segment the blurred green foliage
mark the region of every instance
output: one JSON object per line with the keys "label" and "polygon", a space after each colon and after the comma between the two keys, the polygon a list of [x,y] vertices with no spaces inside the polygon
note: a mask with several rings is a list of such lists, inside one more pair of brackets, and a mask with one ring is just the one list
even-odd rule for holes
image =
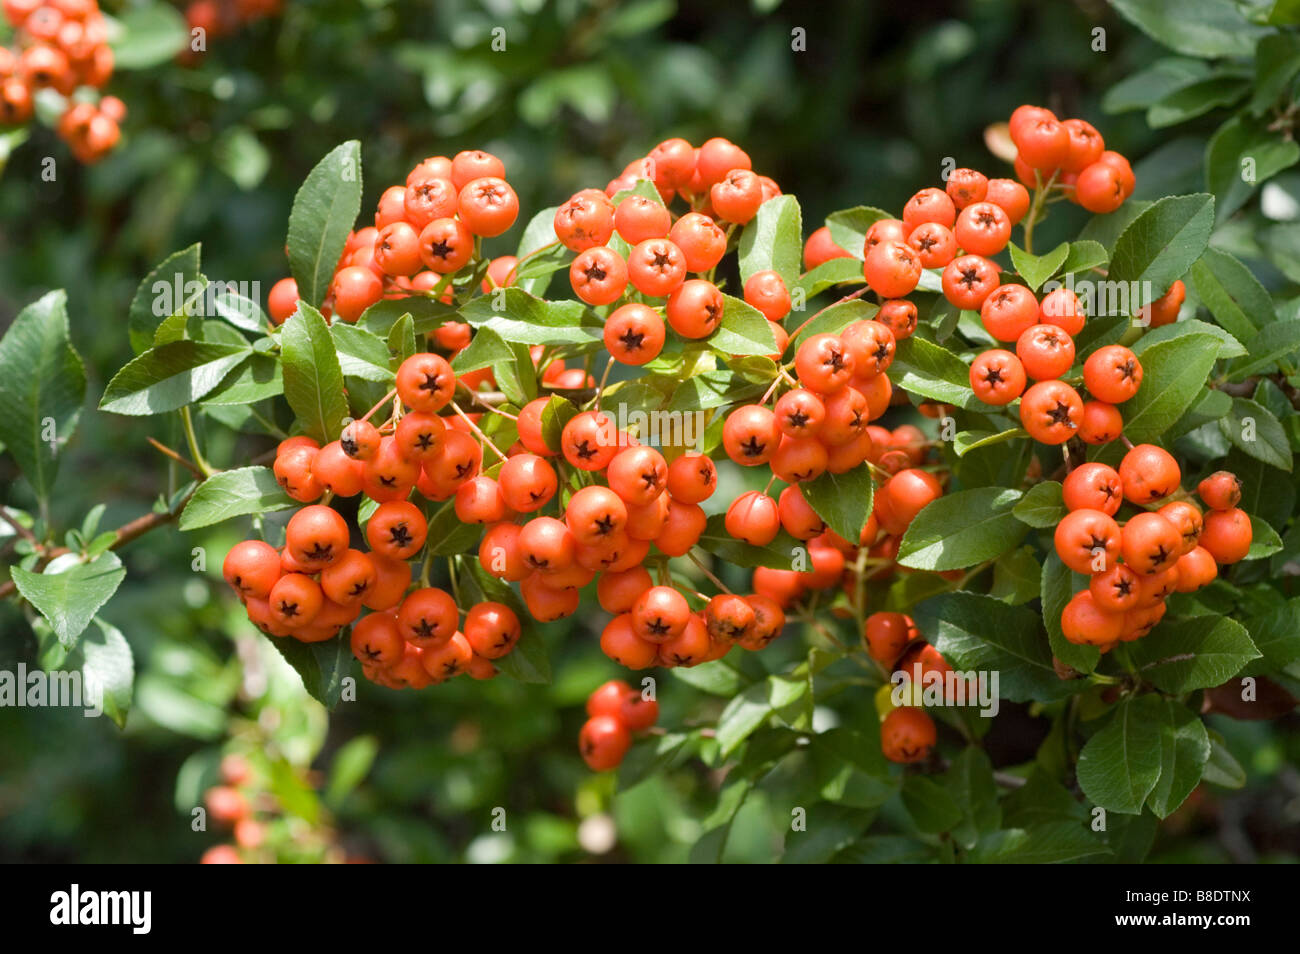
{"label": "blurred green foliage", "polygon": [[[832,0],[825,3],[544,0],[287,0],[283,14],[211,43],[199,63],[119,71],[109,88],[130,107],[122,147],[96,168],[77,167],[50,131],[37,129],[0,176],[0,329],[48,288],[68,289],[73,341],[88,363],[91,396],[129,355],[125,309],[138,280],[165,254],[200,240],[208,278],[269,284],[286,273],[283,232],[294,190],[315,162],[341,140],[362,140],[366,173],[363,210],[423,156],[482,147],[503,157],[526,217],[585,186],[602,186],[661,138],[729,136],[803,205],[806,222],[858,202],[892,208],[935,179],[944,160],[1002,171],[983,145],[983,129],[1026,100],[1101,122],[1100,94],[1151,58],[1157,47],[1096,0],[1047,4],[1018,0],[885,4]],[[461,680],[419,693],[394,693],[366,684],[329,719],[242,614],[220,581],[219,558],[235,538],[231,527],[185,535],[165,529],[124,550],[129,579],[104,614],[130,640],[138,676],[133,709],[125,731],[72,710],[0,709],[0,860],[193,861],[221,835],[191,832],[189,813],[215,779],[222,750],[257,752],[298,835],[331,824],[349,856],[394,861],[687,860],[723,782],[691,761],[613,798],[613,778],[590,774],[575,753],[585,694],[617,671],[598,651],[596,607],[546,630],[556,679],[549,687]],[[1228,861],[1268,844],[1264,857],[1295,860],[1300,741],[1294,728],[1214,720],[1236,752],[1252,752],[1245,791],[1193,800],[1173,818],[1153,857],[1164,860]],[[144,442],[182,443],[155,420],[92,414],[70,449],[55,519],[72,525],[90,500],[106,503],[105,528],[134,517],[182,482]],[[1200,170],[1135,112],[1104,120],[1108,143],[1134,157],[1169,149],[1139,177],[1139,196],[1197,187]],[[733,821],[726,859],[763,862],[777,855],[790,818],[758,793]],[[715,716],[725,702],[668,675],[660,682],[663,727]],[[0,603],[0,668],[35,657],[36,640],[12,603]],[[254,457],[268,448],[223,430],[207,435],[208,456],[222,462]],[[875,718],[867,693],[826,713],[851,724]],[[24,505],[15,470],[0,457],[0,498]],[[608,846],[607,814],[617,822],[618,841],[607,854],[583,848]],[[793,657],[797,646],[776,646],[770,668]],[[54,182],[39,176],[47,155],[57,162]],[[208,556],[205,574],[187,570],[198,551]],[[1037,720],[1026,711],[1017,722],[1032,739]],[[1093,50],[1094,27],[1106,30],[1106,51]],[[492,829],[496,807],[506,809],[505,831]],[[106,2],[112,13],[146,5]]]}

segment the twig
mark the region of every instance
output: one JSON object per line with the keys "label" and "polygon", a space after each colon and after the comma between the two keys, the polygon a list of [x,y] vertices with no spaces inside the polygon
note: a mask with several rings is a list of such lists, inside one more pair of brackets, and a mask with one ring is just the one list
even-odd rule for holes
{"label": "twig", "polygon": [[157,450],[164,455],[187,469],[201,480],[206,476],[195,464],[182,456],[177,452],[168,447],[152,437],[147,437],[147,441]]}
{"label": "twig", "polygon": [[8,514],[6,507],[0,505],[0,517],[8,524],[12,527],[17,534],[28,541],[34,546],[39,547],[39,543],[33,533],[27,528],[20,524]]}
{"label": "twig", "polygon": [[686,555],[689,560],[712,582],[724,593],[731,594],[732,592],[718,577],[714,575],[692,551],[688,551]]}
{"label": "twig", "polygon": [[469,417],[454,401],[451,405],[454,412],[463,419],[472,432],[477,435],[484,445],[494,452],[500,460],[507,460],[506,456]]}

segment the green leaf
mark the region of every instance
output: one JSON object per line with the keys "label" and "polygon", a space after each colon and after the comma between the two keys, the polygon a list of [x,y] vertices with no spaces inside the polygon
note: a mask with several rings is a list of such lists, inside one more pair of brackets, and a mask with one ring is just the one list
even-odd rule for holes
{"label": "green leaf", "polygon": [[580,301],[546,301],[536,298],[517,287],[510,287],[473,299],[461,309],[461,318],[476,328],[489,327],[506,340],[531,345],[596,344],[602,342],[602,325]]}
{"label": "green leaf", "polygon": [[1211,749],[1210,755],[1203,772],[1203,781],[1231,789],[1240,789],[1245,786],[1247,779],[1246,772],[1228,749],[1222,737],[1215,733],[1210,734]]}
{"label": "green leaf", "polygon": [[1157,440],[1175,423],[1197,398],[1215,361],[1220,341],[1211,335],[1191,334],[1159,343],[1145,350],[1142,357],[1144,376],[1139,392],[1123,406],[1126,436],[1135,444]]}
{"label": "green leaf", "polygon": [[677,667],[671,670],[673,677],[702,692],[722,697],[731,698],[750,682],[743,675],[723,660],[715,660],[688,668]]}
{"label": "green leaf", "polygon": [[956,591],[935,596],[919,604],[912,613],[920,629],[957,671],[974,670],[999,673],[999,694],[1013,701],[1045,700],[1062,697],[1068,691],[1055,674],[1046,641],[1042,637],[1038,614],[1024,607],[1009,605],[992,597],[963,591]]}
{"label": "green leaf", "polygon": [[1157,697],[1148,695],[1127,699],[1117,705],[1111,719],[1083,746],[1077,766],[1077,776],[1080,787],[1093,804],[1109,811],[1136,815],[1159,781],[1162,759],[1160,711],[1164,703]]}
{"label": "green leaf", "polygon": [[1113,114],[1139,109],[1144,110],[1173,91],[1201,79],[1209,73],[1211,67],[1202,60],[1177,57],[1163,57],[1141,70],[1126,77],[1108,90],[1102,99],[1102,106],[1105,112]]}
{"label": "green leaf", "polygon": [[1023,495],[1019,490],[985,487],[955,492],[938,498],[923,508],[906,530],[899,549],[898,562],[903,566],[935,571],[965,569],[994,558],[1016,546],[1027,530],[1011,511]]}
{"label": "green leaf", "polygon": [[124,727],[132,700],[135,669],[130,645],[120,630],[98,617],[92,620],[99,634],[88,631],[83,635],[77,653],[64,664],[79,665],[86,691],[104,713],[120,728]]}
{"label": "green leaf", "polygon": [[1158,783],[1148,797],[1148,805],[1158,818],[1166,818],[1183,803],[1200,781],[1211,751],[1210,741],[1206,729],[1199,716],[1174,700],[1161,700],[1161,769]]}
{"label": "green leaf", "polygon": [[1224,0],[1182,0],[1174,5],[1162,0],[1111,0],[1111,5],[1126,19],[1159,43],[1179,53],[1189,56],[1206,58],[1250,56],[1259,37],[1268,31],[1249,23],[1239,7]]}
{"label": "green leaf", "polygon": [[1161,623],[1145,637],[1130,647],[1130,654],[1140,676],[1165,692],[1179,694],[1220,685],[1238,673],[1246,664],[1260,655],[1245,628],[1234,620],[1219,616],[1202,616]]}
{"label": "green leaf", "polygon": [[1017,427],[998,432],[982,431],[960,431],[954,437],[952,443],[953,452],[959,457],[963,457],[970,451],[1015,439],[1026,437],[1027,433],[1023,428]]}
{"label": "green leaf", "polygon": [[878,307],[860,299],[854,299],[834,303],[823,309],[793,336],[786,351],[793,351],[800,343],[813,335],[823,333],[838,333],[856,322],[873,318],[878,313]]}
{"label": "green leaf", "polygon": [[1016,518],[1030,526],[1041,529],[1055,527],[1066,515],[1068,511],[1063,502],[1062,484],[1055,481],[1045,481],[1031,487],[1013,508],[1013,513]]}
{"label": "green leaf", "polygon": [[890,376],[895,386],[916,394],[969,410],[979,410],[986,407],[975,396],[969,382],[969,367],[962,358],[938,345],[914,336],[898,342],[894,361],[890,369]]}
{"label": "green leaf", "polygon": [[279,638],[263,637],[268,639],[300,677],[307,692],[330,712],[336,708],[341,698],[344,678],[352,677],[356,662],[347,639],[339,637],[315,643],[304,643],[292,638]]}
{"label": "green leaf", "polygon": [[1082,673],[1094,672],[1100,658],[1100,652],[1096,647],[1071,643],[1065,639],[1060,626],[1061,613],[1075,593],[1085,585],[1084,578],[1065,567],[1053,548],[1048,553],[1044,562],[1040,582],[1043,618],[1048,634],[1052,654],[1063,663]]}
{"label": "green leaf", "polygon": [[360,143],[354,140],[340,144],[323,158],[312,170],[295,196],[289,219],[287,243],[291,274],[295,278],[301,301],[318,308],[325,298],[337,264],[360,209],[362,186]]}
{"label": "green leaf", "polygon": [[285,396],[307,435],[324,444],[337,438],[348,412],[341,366],[330,329],[318,311],[304,301],[300,301],[297,310],[281,327],[281,343]]}
{"label": "green leaf", "polygon": [[[554,218],[559,207],[550,207],[537,212],[524,229],[516,254],[519,260],[528,259],[518,268],[516,286],[531,295],[542,296],[546,291],[553,272],[568,266],[575,254],[560,244],[554,231]],[[548,247],[546,253],[534,254]]]}
{"label": "green leaf", "polygon": [[769,686],[765,680],[753,684],[731,700],[723,710],[718,719],[715,738],[723,758],[729,757],[749,735],[765,722],[772,713],[772,707],[769,698]]}
{"label": "green leaf", "polygon": [[1216,108],[1229,106],[1241,100],[1249,92],[1250,84],[1248,79],[1234,72],[1218,73],[1176,89],[1151,106],[1147,113],[1147,123],[1153,130],[1179,124],[1206,113]]}
{"label": "green leaf", "polygon": [[1300,71],[1300,35],[1290,32],[1279,32],[1265,35],[1257,43],[1255,57],[1255,89],[1247,111],[1259,117],[1269,110],[1281,97]]}
{"label": "green leaf", "polygon": [[80,562],[74,557],[56,559],[39,574],[16,566],[11,568],[11,577],[20,594],[45,617],[63,647],[72,648],[100,608],[113,596],[126,574],[119,558],[111,551],[102,554],[90,562]]}
{"label": "green leaf", "polygon": [[653,777],[659,776],[677,767],[697,748],[695,741],[697,737],[688,732],[670,732],[662,736],[649,738],[631,748],[618,770],[618,791],[623,792]]}
{"label": "green leaf", "polygon": [[739,264],[742,283],[758,271],[775,270],[786,283],[787,288],[793,288],[800,274],[802,258],[802,223],[800,206],[793,195],[783,194],[772,198],[762,204],[754,218],[744,227],[739,240]]}
{"label": "green leaf", "polygon": [[1044,282],[1055,274],[1067,260],[1071,251],[1069,243],[1062,243],[1052,250],[1040,256],[1036,256],[1024,251],[1014,243],[1009,243],[1009,250],[1012,263],[1015,269],[1024,280],[1030,289],[1037,291]]}
{"label": "green leaf", "polygon": [[839,257],[824,262],[806,273],[800,276],[790,289],[792,297],[796,288],[801,289],[806,300],[836,285],[849,283],[862,284],[864,280],[861,261],[850,257]]}
{"label": "green leaf", "polygon": [[1095,241],[1084,240],[1070,243],[1068,253],[1065,260],[1059,268],[1059,273],[1063,275],[1069,275],[1106,265],[1109,260],[1109,255],[1105,246]]}
{"label": "green leaf", "polygon": [[563,429],[579,412],[571,401],[554,394],[548,401],[540,415],[542,438],[548,448],[558,453],[561,448],[561,440]]}
{"label": "green leaf", "polygon": [[521,682],[533,684],[551,684],[552,672],[548,654],[544,643],[537,631],[531,629],[525,629],[515,647],[505,656],[492,661],[500,671],[511,678]]}
{"label": "green leaf", "polygon": [[202,400],[204,407],[217,406],[247,405],[281,395],[283,391],[283,380],[280,362],[268,355],[254,353],[229,372],[216,389],[208,393]]}
{"label": "green leaf", "polygon": [[280,488],[270,467],[246,467],[217,473],[203,481],[194,492],[179,519],[179,530],[188,531],[216,524],[236,516],[289,509],[299,505]]}
{"label": "green leaf", "polygon": [[792,569],[795,549],[804,545],[782,530],[770,544],[760,547],[745,543],[731,536],[725,529],[725,514],[715,514],[710,516],[704,532],[698,542],[698,546],[735,566],[754,568],[761,566],[788,570]]}
{"label": "green leaf", "polygon": [[70,344],[65,292],[53,291],[21,310],[0,341],[0,443],[13,457],[41,501],[48,501],[56,477],[59,453],[75,431],[85,397],[86,377],[82,360]]}
{"label": "green leaf", "polygon": [[1233,397],[1229,416],[1220,420],[1219,427],[1224,436],[1244,453],[1278,469],[1291,472],[1292,460],[1289,442],[1280,422],[1268,409],[1247,398]]}
{"label": "green leaf", "polygon": [[866,233],[876,221],[893,218],[892,214],[876,207],[859,206],[834,212],[825,219],[825,223],[835,244],[839,246],[861,261],[863,257]]}
{"label": "green leaf", "polygon": [[432,554],[447,556],[466,553],[473,549],[481,537],[483,528],[476,524],[467,524],[460,521],[454,509],[454,499],[440,504],[428,521],[428,526],[426,547]]}
{"label": "green leaf", "polygon": [[972,851],[968,861],[979,864],[1056,864],[1111,853],[1110,848],[1087,828],[1076,821],[1052,821],[1026,828],[1014,828],[992,832],[982,838]]}
{"label": "green leaf", "polygon": [[857,543],[872,511],[874,486],[868,467],[858,466],[842,474],[833,474],[828,471],[817,478],[800,485],[800,493],[832,530],[851,543]]}
{"label": "green leaf", "polygon": [[993,582],[989,594],[1012,605],[1020,605],[1040,596],[1041,569],[1031,547],[1026,546],[1005,554],[995,562]]}
{"label": "green leaf", "polygon": [[1219,338],[1217,357],[1223,359],[1240,356],[1246,353],[1245,347],[1233,336],[1221,327],[1194,319],[1186,319],[1146,331],[1132,346],[1132,350],[1139,356],[1151,346],[1167,340],[1193,334],[1204,334]]}
{"label": "green leaf", "polygon": [[163,319],[183,310],[184,301],[203,278],[200,272],[200,245],[197,243],[170,255],[155,267],[138,285],[128,310],[128,330],[131,346],[137,354],[146,351],[152,346],[156,330]]}
{"label": "green leaf", "polygon": [[326,802],[337,808],[364,779],[369,772],[379,751],[379,740],[373,735],[363,735],[352,738],[341,747],[334,756],[331,765],[328,783],[324,795]]}
{"label": "green leaf", "polygon": [[208,344],[186,339],[180,340],[151,349],[136,357],[118,372],[109,383],[99,405],[100,409],[117,414],[137,416],[164,413],[195,403],[217,387],[233,369],[252,353],[248,346]]}
{"label": "green leaf", "polygon": [[1228,380],[1239,381],[1251,376],[1267,372],[1278,364],[1279,360],[1292,353],[1300,351],[1300,318],[1283,321],[1275,321],[1266,325],[1246,343],[1245,348],[1249,358],[1235,364],[1229,369]]}
{"label": "green leaf", "polygon": [[948,831],[960,823],[963,816],[962,808],[949,790],[926,775],[911,775],[905,779],[901,793],[903,805],[919,830],[930,835]]}
{"label": "green leaf", "polygon": [[971,849],[983,834],[998,829],[1001,824],[1001,813],[998,801],[998,792],[991,763],[987,755],[979,748],[968,746],[954,759],[943,777],[942,782],[961,809],[962,819],[953,830],[953,838],[964,848]]}
{"label": "green leaf", "polygon": [[1249,620],[1248,626],[1252,641],[1260,653],[1264,664],[1274,671],[1284,670],[1300,659],[1300,628],[1295,624],[1300,617],[1300,596]]}
{"label": "green leaf", "polygon": [[416,353],[415,329],[413,318],[408,312],[394,322],[386,337],[387,346],[391,355],[398,365]]}
{"label": "green leaf", "polygon": [[461,320],[456,309],[426,295],[415,294],[402,298],[384,298],[366,310],[355,325],[387,339],[402,319],[409,316],[413,321],[412,335],[421,335],[435,330],[445,323]]}
{"label": "green leaf", "polygon": [[1270,131],[1265,124],[1238,115],[1224,123],[1208,141],[1205,161],[1207,186],[1217,199],[1217,219],[1221,222],[1246,203],[1262,183],[1300,160],[1300,145],[1278,132]]}
{"label": "green leaf", "polygon": [[770,322],[757,309],[738,298],[724,295],[724,313],[721,321],[708,340],[709,347],[723,355],[772,355],[778,352],[776,341]]}
{"label": "green leaf", "polygon": [[1157,297],[1188,270],[1205,251],[1214,222],[1215,197],[1205,194],[1164,198],[1154,203],[1138,215],[1116,240],[1107,275],[1108,282],[1139,283],[1131,286],[1136,293],[1129,296],[1133,311]]}
{"label": "green leaf", "polygon": [[167,64],[189,46],[191,35],[185,19],[175,7],[159,1],[131,7],[116,19],[116,29],[110,33],[114,70],[132,70],[147,69]]}
{"label": "green leaf", "polygon": [[760,397],[767,387],[740,377],[731,370],[719,370],[700,373],[687,378],[675,389],[668,406],[668,410],[689,412],[727,406]]}
{"label": "green leaf", "polygon": [[265,332],[269,324],[268,320],[259,303],[241,295],[232,288],[216,288],[208,300],[216,317],[222,318],[235,327],[253,333],[260,334]]}
{"label": "green leaf", "polygon": [[390,368],[391,357],[387,342],[382,338],[361,328],[341,322],[336,322],[328,326],[337,351],[337,359],[343,375],[392,386],[396,375]]}

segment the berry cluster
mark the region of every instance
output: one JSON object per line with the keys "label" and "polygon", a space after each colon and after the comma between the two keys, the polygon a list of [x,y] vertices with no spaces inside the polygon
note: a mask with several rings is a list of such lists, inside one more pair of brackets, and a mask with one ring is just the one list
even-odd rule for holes
{"label": "berry cluster", "polygon": [[[501,235],[513,225],[520,211],[517,195],[505,179],[504,162],[487,152],[463,151],[451,159],[441,156],[427,158],[409,172],[405,185],[390,186],[381,196],[373,225],[350,233],[333,276],[328,297],[321,310],[324,315],[352,323],[383,297],[404,297],[415,294],[434,294],[449,303],[453,296],[452,277],[476,257],[480,238]],[[277,325],[294,313],[299,296],[295,280],[287,277],[274,284],[268,297],[268,311]],[[445,323],[437,332],[438,345],[453,350],[469,344],[470,328],[462,323]],[[509,256],[493,262],[482,282],[484,290],[506,284],[515,260]]]}
{"label": "berry cluster", "polygon": [[[1181,489],[1181,471],[1174,457],[1155,445],[1141,444],[1128,451],[1117,470],[1096,461],[1074,468],[1063,482],[1063,498],[1069,513],[1056,527],[1053,544],[1060,559],[1070,570],[1090,576],[1089,587],[1076,593],[1060,614],[1062,634],[1072,643],[1094,645],[1106,652],[1122,641],[1132,641],[1146,635],[1166,613],[1165,599],[1174,592],[1190,593],[1215,580],[1218,564],[1231,564],[1246,558],[1253,538],[1249,516],[1236,507],[1241,497],[1240,481],[1224,470],[1201,480],[1197,491],[1210,512],[1204,515]],[[1134,512],[1123,521],[1115,520],[1126,501]]]}
{"label": "berry cluster", "polygon": [[[378,504],[364,526],[368,552],[350,548],[351,532],[345,518],[329,506],[312,503],[289,519],[282,551],[256,539],[240,543],[228,553],[222,572],[245,604],[250,620],[267,634],[314,642],[328,639],[353,622],[352,647],[368,678],[391,688],[420,688],[466,672],[478,679],[496,674],[490,661],[508,654],[520,636],[520,621],[508,605],[487,601],[473,604],[466,613],[463,627],[455,597],[441,589],[424,585],[407,594],[413,576],[408,560],[424,548],[429,527],[423,511],[408,499],[413,489],[432,501],[455,497],[457,514],[467,523],[506,518],[504,501],[496,513],[484,504],[481,446],[466,428],[474,426],[469,419],[437,414],[450,403],[457,380],[445,358],[421,352],[405,360],[398,371],[396,393],[405,413],[380,429],[365,419],[348,423],[339,439],[322,446],[302,435],[280,443],[273,469],[279,483],[293,499],[309,503],[327,495],[346,498],[363,494]],[[530,483],[521,493],[527,496],[537,488]],[[375,611],[358,621],[363,608]]]}
{"label": "berry cluster", "polygon": [[0,125],[21,125],[33,118],[36,92],[47,88],[68,99],[66,107],[57,124],[57,131],[81,163],[90,164],[99,160],[117,145],[126,108],[120,99],[110,96],[99,97],[97,103],[71,97],[81,87],[103,89],[113,73],[114,57],[107,40],[107,27],[96,0],[3,0],[4,15],[15,31],[16,47],[0,47]]}
{"label": "berry cluster", "polygon": [[[865,619],[862,638],[864,647],[870,657],[895,672],[902,672],[910,684],[919,677],[921,686],[933,675],[942,677],[953,670],[935,647],[925,642],[911,617],[897,612],[875,612]],[[936,728],[932,719],[919,705],[894,706],[889,701],[882,715],[881,735],[882,751],[889,760],[904,764],[922,761],[927,758],[936,741]],[[891,687],[887,684],[881,694],[887,693]]]}
{"label": "berry cluster", "polygon": [[656,724],[659,713],[658,702],[620,680],[610,680],[591,693],[586,702],[587,720],[579,732],[579,747],[581,755],[592,770],[603,771],[615,768],[621,763],[632,742],[632,734],[649,730]]}
{"label": "berry cluster", "polygon": [[1134,192],[1136,180],[1128,160],[1117,152],[1106,149],[1103,138],[1096,128],[1084,120],[1074,118],[1061,121],[1049,109],[1023,104],[1013,111],[1008,124],[1011,139],[1017,150],[1014,166],[1017,178],[1029,188],[1058,186],[1066,198],[1090,212],[1101,214],[1113,212]]}

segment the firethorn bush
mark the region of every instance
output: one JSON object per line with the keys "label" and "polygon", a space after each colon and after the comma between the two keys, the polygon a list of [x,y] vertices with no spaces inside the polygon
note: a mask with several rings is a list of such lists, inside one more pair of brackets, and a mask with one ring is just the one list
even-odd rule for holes
{"label": "firethorn bush", "polygon": [[[54,546],[47,513],[5,515],[21,545],[3,594],[24,600],[50,665],[76,665],[108,682],[108,711],[121,721],[131,700],[130,648],[97,614],[126,575],[115,550],[166,523],[187,534],[224,525],[240,537],[217,556],[231,606],[327,709],[468,685],[488,698],[490,679],[537,685],[573,678],[552,664],[588,623],[609,667],[581,685],[571,759],[625,791],[660,773],[704,765],[722,780],[690,857],[718,861],[747,802],[762,797],[781,822],[786,860],[1140,860],[1163,821],[1205,786],[1239,787],[1246,772],[1211,717],[1275,720],[1294,710],[1300,655],[1295,577],[1300,323],[1235,255],[1210,243],[1222,212],[1220,190],[1142,197],[1144,174],[1106,143],[1105,122],[1024,104],[988,128],[991,160],[944,166],[896,208],[852,204],[810,224],[799,202],[728,138],[666,139],[546,208],[523,209],[506,162],[469,141],[454,155],[411,156],[404,180],[383,182],[363,209],[362,143],[347,141],[319,160],[288,209],[285,272],[265,294],[207,278],[198,244],[173,252],[142,279],[122,326],[134,357],[105,384],[100,412],[169,420],[176,445],[156,444],[187,476],[145,518],[103,533],[96,513]],[[0,437],[44,503],[87,387],[59,291],[31,303],[0,342]],[[233,838],[203,855],[206,863],[291,857],[275,833],[290,823],[263,790],[277,770],[246,754],[201,793],[210,819]],[[327,815],[316,817],[309,858],[341,858]],[[686,714],[673,698],[688,690],[712,699]]]}

